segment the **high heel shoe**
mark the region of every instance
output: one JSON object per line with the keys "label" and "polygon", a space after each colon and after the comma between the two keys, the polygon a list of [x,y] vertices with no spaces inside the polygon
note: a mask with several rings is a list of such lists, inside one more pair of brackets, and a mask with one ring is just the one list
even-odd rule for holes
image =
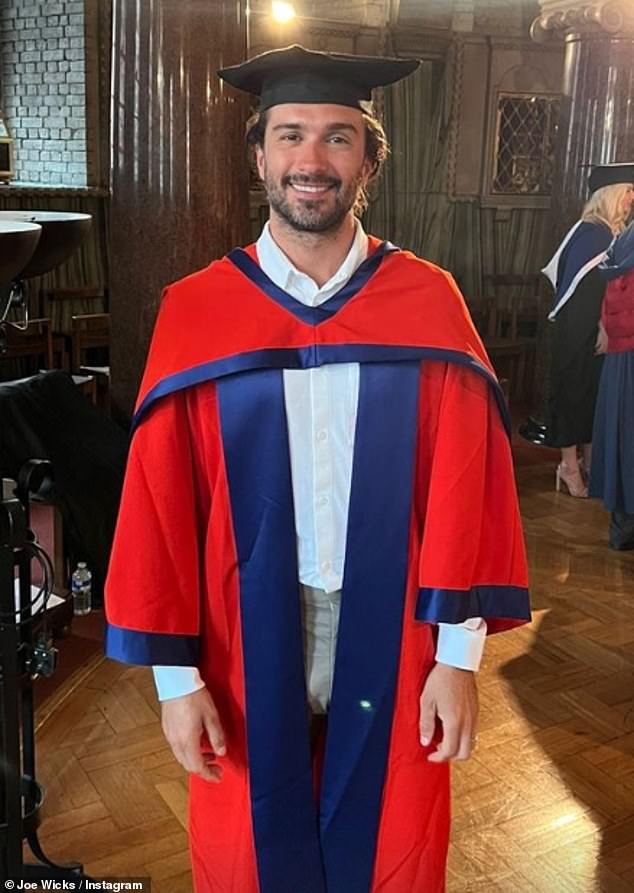
{"label": "high heel shoe", "polygon": [[587,485],[590,478],[590,466],[586,464],[584,457],[580,457],[578,462],[579,468],[582,478]]}
{"label": "high heel shoe", "polygon": [[562,462],[558,466],[556,472],[556,491],[559,492],[563,483],[570,495],[577,498],[588,498],[588,490],[581,473],[579,469],[571,470]]}

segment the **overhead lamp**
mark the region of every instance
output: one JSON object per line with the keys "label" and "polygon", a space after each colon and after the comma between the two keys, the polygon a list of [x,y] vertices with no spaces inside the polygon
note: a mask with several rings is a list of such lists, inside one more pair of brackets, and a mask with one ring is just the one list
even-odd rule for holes
{"label": "overhead lamp", "polygon": [[273,0],[271,8],[271,15],[274,20],[279,23],[286,23],[292,20],[296,15],[294,7],[292,4],[283,0]]}

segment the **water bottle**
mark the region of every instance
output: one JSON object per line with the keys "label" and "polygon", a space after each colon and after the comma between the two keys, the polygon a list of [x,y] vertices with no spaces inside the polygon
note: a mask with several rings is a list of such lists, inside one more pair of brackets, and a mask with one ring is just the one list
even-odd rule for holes
{"label": "water bottle", "polygon": [[92,575],[85,562],[79,562],[72,576],[73,611],[75,615],[80,616],[90,613],[91,609],[91,587]]}

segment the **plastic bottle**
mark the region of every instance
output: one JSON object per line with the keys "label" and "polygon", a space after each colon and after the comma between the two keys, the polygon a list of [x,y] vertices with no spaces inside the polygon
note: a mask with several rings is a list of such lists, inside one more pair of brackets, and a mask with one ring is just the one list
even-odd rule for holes
{"label": "plastic bottle", "polygon": [[80,616],[90,613],[91,609],[91,587],[92,575],[85,562],[79,562],[72,576],[72,580],[73,610],[75,615]]}

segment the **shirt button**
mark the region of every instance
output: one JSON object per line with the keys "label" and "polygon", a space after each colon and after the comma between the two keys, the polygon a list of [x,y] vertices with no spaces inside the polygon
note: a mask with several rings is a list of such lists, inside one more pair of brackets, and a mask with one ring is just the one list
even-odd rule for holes
{"label": "shirt button", "polygon": [[317,432],[316,437],[316,439],[321,442],[325,441],[328,437],[328,433],[326,429],[321,429]]}
{"label": "shirt button", "polygon": [[318,500],[318,504],[321,506],[325,506],[329,504],[330,500],[329,500],[328,496],[322,495]]}
{"label": "shirt button", "polygon": [[321,567],[322,571],[326,571],[330,570],[331,566],[331,562],[329,561],[324,561],[321,563]]}

